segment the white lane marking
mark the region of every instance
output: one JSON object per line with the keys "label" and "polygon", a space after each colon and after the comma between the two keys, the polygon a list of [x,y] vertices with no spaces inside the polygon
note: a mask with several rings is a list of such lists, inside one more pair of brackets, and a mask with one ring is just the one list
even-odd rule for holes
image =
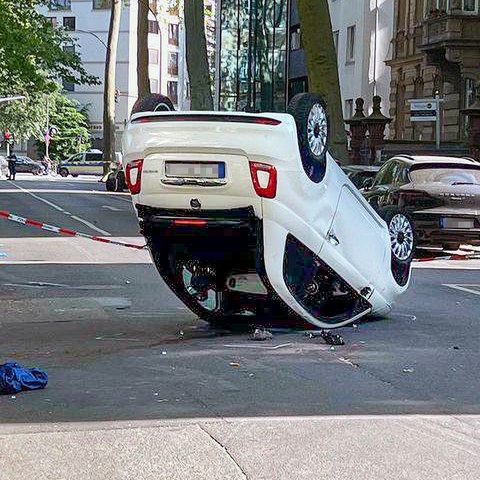
{"label": "white lane marking", "polygon": [[106,205],[103,205],[102,208],[110,210],[116,212],[120,212],[124,210],[118,208]]}
{"label": "white lane marking", "polygon": [[71,218],[85,225],[104,236],[110,236],[111,234],[104,230],[99,228],[93,224],[79,217],[72,215],[67,212],[61,207],[43,198],[36,195],[36,194],[29,191],[15,184],[12,184],[17,188],[25,193],[30,195],[40,201],[65,214]]}
{"label": "white lane marking", "polygon": [[95,226],[95,225],[79,217],[72,215],[70,215],[70,219],[71,218],[78,221],[79,222],[84,224],[90,228],[98,232],[104,236],[110,236],[112,235],[108,232]]}
{"label": "white lane marking", "polygon": [[[103,191],[93,190],[83,190],[61,189],[25,189],[15,184],[14,185],[21,190],[26,193],[47,193],[52,194],[56,193],[67,194],[83,194],[104,195],[116,197],[130,197],[130,193],[114,192]],[[20,193],[18,190],[12,189],[1,189],[1,193]]]}
{"label": "white lane marking", "polygon": [[[443,286],[458,290],[464,292],[469,293],[480,296],[480,290],[480,285],[475,285],[469,284],[465,285],[461,284],[443,284]],[[479,290],[475,290],[467,287],[478,287],[479,289]]]}

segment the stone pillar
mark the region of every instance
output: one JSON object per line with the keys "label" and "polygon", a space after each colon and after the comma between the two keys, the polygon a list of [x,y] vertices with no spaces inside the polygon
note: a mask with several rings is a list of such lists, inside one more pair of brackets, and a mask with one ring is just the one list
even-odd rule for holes
{"label": "stone pillar", "polygon": [[480,81],[478,81],[476,87],[476,101],[472,107],[468,109],[464,109],[460,112],[468,118],[468,136],[469,152],[472,157],[478,161],[480,161]]}
{"label": "stone pillar", "polygon": [[349,125],[351,134],[351,147],[350,160],[352,165],[357,165],[362,164],[360,152],[366,138],[366,133],[367,127],[364,122],[365,118],[364,111],[364,100],[361,98],[356,98],[356,107],[354,116],[344,122]]}
{"label": "stone pillar", "polygon": [[386,125],[392,123],[392,118],[385,117],[381,112],[381,96],[373,96],[373,109],[372,114],[365,119],[364,122],[369,133],[369,139],[368,143],[369,149],[369,164],[374,164],[376,156],[376,151],[383,145]]}

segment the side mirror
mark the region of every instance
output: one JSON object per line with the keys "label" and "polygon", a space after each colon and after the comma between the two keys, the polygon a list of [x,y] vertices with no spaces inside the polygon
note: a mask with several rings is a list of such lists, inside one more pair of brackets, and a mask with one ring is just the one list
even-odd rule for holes
{"label": "side mirror", "polygon": [[361,187],[361,188],[365,190],[369,190],[373,185],[373,178],[369,178],[365,179]]}

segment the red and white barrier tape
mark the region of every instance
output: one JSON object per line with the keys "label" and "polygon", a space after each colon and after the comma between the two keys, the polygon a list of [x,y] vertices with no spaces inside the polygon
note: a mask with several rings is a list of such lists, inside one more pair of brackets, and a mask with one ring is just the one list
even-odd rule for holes
{"label": "red and white barrier tape", "polygon": [[84,238],[99,242],[106,243],[142,250],[146,248],[146,246],[137,245],[109,239],[101,237],[89,235],[72,230],[55,226],[18,216],[6,211],[0,211],[0,217],[1,217],[14,222],[38,228],[55,233]]}

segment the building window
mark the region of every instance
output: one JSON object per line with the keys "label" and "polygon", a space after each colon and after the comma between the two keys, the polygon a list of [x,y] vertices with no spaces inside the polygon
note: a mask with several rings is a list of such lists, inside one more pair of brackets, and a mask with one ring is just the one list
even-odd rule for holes
{"label": "building window", "polygon": [[63,26],[65,29],[66,30],[71,31],[75,31],[76,27],[76,18],[74,17],[64,17],[63,20]]}
{"label": "building window", "polygon": [[157,34],[159,33],[159,29],[158,22],[155,20],[148,20],[148,32],[153,34]]}
{"label": "building window", "polygon": [[170,45],[173,45],[178,46],[179,44],[179,28],[178,24],[169,24],[168,29],[168,40]]}
{"label": "building window", "polygon": [[178,82],[174,81],[168,81],[167,84],[167,94],[170,99],[174,104],[178,104]]}
{"label": "building window", "polygon": [[355,25],[353,26],[348,27],[347,32],[346,56],[346,59],[347,63],[352,62],[354,62],[355,58],[355,32],[356,28]]}
{"label": "building window", "polygon": [[159,60],[159,51],[156,49],[149,49],[149,64],[158,64]]}
{"label": "building window", "polygon": [[49,4],[49,9],[52,10],[71,10],[71,0],[52,0]]}
{"label": "building window", "polygon": [[476,14],[478,11],[479,0],[463,0],[463,11],[467,13]]}
{"label": "building window", "polygon": [[465,78],[465,108],[471,108],[474,104],[476,100],[476,84],[475,80],[471,78],[467,78],[466,80]]}
{"label": "building window", "polygon": [[290,37],[290,50],[293,51],[298,50],[302,48],[301,41],[301,31],[299,26],[298,26],[293,29],[292,29]]}
{"label": "building window", "polygon": [[345,100],[345,112],[344,110],[345,119],[349,119],[353,117],[353,99],[349,99]]}
{"label": "building window", "polygon": [[333,32],[333,38],[335,51],[338,59],[338,52],[339,36],[339,32],[338,30]]}
{"label": "building window", "polygon": [[172,52],[169,53],[168,73],[171,75],[178,75],[178,53]]}
{"label": "building window", "polygon": [[96,10],[110,9],[111,7],[111,0],[93,0],[93,9]]}
{"label": "building window", "polygon": [[46,21],[50,23],[53,27],[56,27],[57,25],[57,18],[55,17],[46,17]]}
{"label": "building window", "polygon": [[157,79],[150,79],[151,94],[152,93],[159,93],[159,83]]}

